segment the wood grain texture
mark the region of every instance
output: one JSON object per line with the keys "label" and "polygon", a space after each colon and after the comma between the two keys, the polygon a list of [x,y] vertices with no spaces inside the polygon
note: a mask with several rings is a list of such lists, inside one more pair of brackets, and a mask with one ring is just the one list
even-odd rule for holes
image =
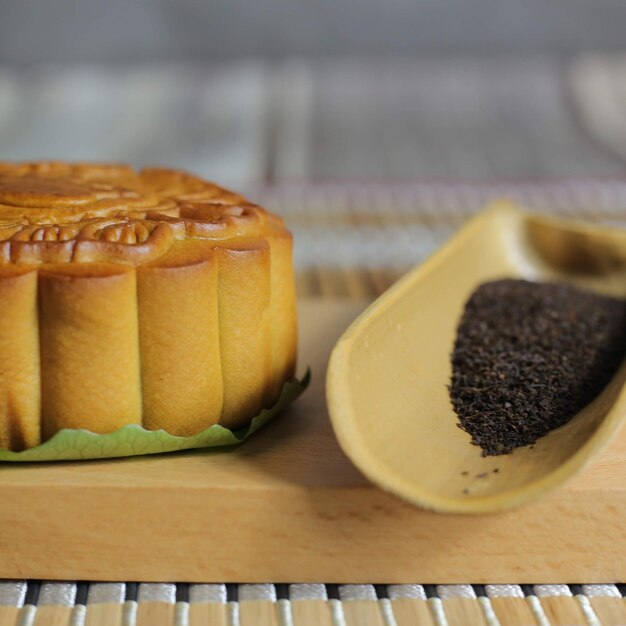
{"label": "wood grain texture", "polygon": [[486,626],[485,617],[479,602],[477,598],[449,598],[442,601],[443,608],[449,626]]}
{"label": "wood grain texture", "polygon": [[532,611],[525,598],[515,597],[496,597],[490,599],[491,605],[498,620],[507,626],[536,626],[537,623]]}
{"label": "wood grain texture", "polygon": [[431,613],[429,610],[427,601],[419,599],[400,598],[392,601],[393,614],[398,626],[434,626],[435,622]]}
{"label": "wood grain texture", "polygon": [[333,626],[332,616],[329,605],[326,600],[296,600],[291,602],[291,607],[293,622],[294,626]]}
{"label": "wood grain texture", "polygon": [[239,607],[239,620],[240,626],[279,626],[279,622],[276,602],[272,601],[257,600],[240,602]]}
{"label": "wood grain texture", "polygon": [[576,599],[570,596],[547,596],[540,599],[541,605],[549,621],[552,626],[587,626],[588,623],[580,606]]}
{"label": "wood grain texture", "polygon": [[226,626],[227,622],[227,605],[224,603],[215,603],[204,602],[200,603],[190,603],[189,610],[189,626],[204,626],[208,625],[215,626]]}
{"label": "wood grain texture", "polygon": [[52,606],[45,606],[37,607],[34,619],[33,626],[69,626],[72,613],[72,607],[56,605],[58,606],[50,605]]}
{"label": "wood grain texture", "polygon": [[623,598],[619,597],[607,597],[590,597],[589,601],[593,610],[603,626],[626,626],[626,604]]}
{"label": "wood grain texture", "polygon": [[168,602],[144,601],[138,603],[137,608],[136,626],[173,626],[175,613],[175,605]]}
{"label": "wood grain texture", "polygon": [[88,605],[85,618],[85,626],[121,626],[123,622],[123,603],[100,603]]}
{"label": "wood grain texture", "polygon": [[0,469],[0,498],[11,505],[0,507],[0,528],[12,530],[0,535],[0,578],[216,582],[229,581],[262,582],[281,580],[384,583],[433,582],[520,583],[561,582],[565,579],[604,582],[626,579],[626,490],[622,479],[626,469],[626,432],[622,434],[594,465],[570,484],[534,504],[497,515],[466,516],[433,514],[406,504],[369,484],[339,451],[325,411],[324,369],[328,353],[337,336],[363,307],[365,303],[301,301],[301,364],[313,366],[313,384],[293,408],[240,447],[216,452],[201,451],[122,460],[19,465],[4,464]]}
{"label": "wood grain texture", "polygon": [[0,626],[16,626],[18,618],[19,612],[19,608],[11,606],[0,606]]}
{"label": "wood grain texture", "polygon": [[384,626],[383,618],[379,604],[376,600],[371,600],[361,599],[359,600],[353,600],[343,601],[342,605],[344,616],[346,626]]}

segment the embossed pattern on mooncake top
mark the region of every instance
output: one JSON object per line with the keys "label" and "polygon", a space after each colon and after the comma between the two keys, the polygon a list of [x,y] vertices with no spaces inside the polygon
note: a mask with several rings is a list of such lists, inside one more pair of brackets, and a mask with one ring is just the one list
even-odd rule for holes
{"label": "embossed pattern on mooncake top", "polygon": [[20,164],[0,163],[0,264],[28,264],[82,262],[110,262],[137,265],[155,260],[167,252],[175,240],[194,239],[225,240],[237,237],[263,236],[265,227],[282,226],[282,221],[240,196],[190,174],[169,169],[153,168],[136,171],[129,167],[114,165],[71,164],[55,162]]}

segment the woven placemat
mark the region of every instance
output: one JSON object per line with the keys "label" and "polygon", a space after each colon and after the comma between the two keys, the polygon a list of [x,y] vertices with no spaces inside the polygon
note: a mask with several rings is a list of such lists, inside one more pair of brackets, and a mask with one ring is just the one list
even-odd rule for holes
{"label": "woven placemat", "polygon": [[295,237],[295,257],[298,291],[301,296],[366,298],[378,296],[403,273],[429,256],[467,220],[491,202],[500,198],[511,198],[530,210],[626,228],[626,179],[602,179],[571,179],[537,182],[464,182],[420,181],[398,184],[363,182],[307,184],[287,184],[258,190],[253,197],[266,206],[284,216]]}
{"label": "woven placemat", "polygon": [[411,584],[401,585],[243,584],[239,585],[211,584],[114,583],[18,582],[0,582],[0,626],[83,626],[429,626],[597,626],[601,624],[616,626],[626,624],[626,603],[617,585],[431,585]]}

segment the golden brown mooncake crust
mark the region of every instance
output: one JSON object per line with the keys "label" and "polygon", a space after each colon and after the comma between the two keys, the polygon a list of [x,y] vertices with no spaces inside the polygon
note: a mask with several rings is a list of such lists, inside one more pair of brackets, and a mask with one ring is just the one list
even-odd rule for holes
{"label": "golden brown mooncake crust", "polygon": [[34,446],[63,428],[84,428],[104,434],[132,422],[186,437],[216,423],[236,429],[276,399],[284,382],[293,377],[296,354],[296,315],[291,236],[281,219],[238,195],[190,174],[161,167],[136,171],[128,166],[42,162],[18,164],[0,163],[0,447],[18,450]]}

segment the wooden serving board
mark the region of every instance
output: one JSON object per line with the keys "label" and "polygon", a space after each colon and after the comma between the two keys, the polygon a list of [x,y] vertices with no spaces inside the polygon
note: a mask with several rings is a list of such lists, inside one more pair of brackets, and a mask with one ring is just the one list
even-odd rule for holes
{"label": "wooden serving board", "polygon": [[342,454],[333,435],[325,409],[324,390],[325,363],[333,343],[365,304],[329,300],[301,302],[301,363],[312,365],[314,376],[310,390],[287,412],[243,445],[229,450],[192,452],[120,460],[0,466],[0,578],[219,582],[298,582],[470,583],[612,582],[626,580],[626,436],[620,437],[593,467],[568,486],[531,505],[498,515],[468,516],[434,514],[409,505],[369,484]]}

